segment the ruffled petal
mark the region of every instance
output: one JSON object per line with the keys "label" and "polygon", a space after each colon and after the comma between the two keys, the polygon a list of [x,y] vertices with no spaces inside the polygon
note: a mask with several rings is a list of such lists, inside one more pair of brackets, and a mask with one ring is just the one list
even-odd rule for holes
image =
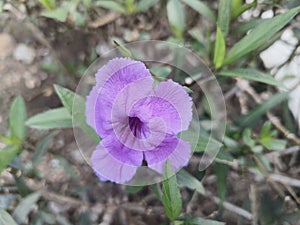
{"label": "ruffled petal", "polygon": [[182,167],[187,165],[192,153],[191,149],[190,144],[177,138],[173,136],[171,137],[167,137],[165,141],[155,150],[146,152],[144,152],[145,158],[148,164],[148,167],[162,174],[164,169],[164,167],[166,160],[169,160],[172,167],[174,171],[177,171]]}
{"label": "ruffled petal", "polygon": [[155,96],[159,97],[163,99],[173,106],[176,110],[180,117],[181,122],[180,125],[180,129],[178,132],[185,130],[187,130],[192,119],[192,99],[184,89],[182,86],[177,83],[172,81],[173,80],[167,80],[169,81],[162,82],[154,89]]}
{"label": "ruffled petal", "polygon": [[137,168],[136,166],[131,166],[121,162],[111,155],[104,146],[100,143],[96,148],[96,149],[93,153],[91,159],[92,167],[95,173],[99,178],[100,180],[104,181],[109,180],[117,183],[122,184],[132,179],[136,172]]}
{"label": "ruffled petal", "polygon": [[120,142],[116,137],[114,134],[103,139],[102,142],[103,147],[109,152],[111,156],[112,156],[117,160],[122,163],[133,166],[141,166],[143,158],[143,153],[140,151],[136,151],[127,147]]}
{"label": "ruffled petal", "polygon": [[143,121],[149,121],[154,118],[161,118],[165,124],[167,133],[172,133],[176,134],[181,131],[181,121],[180,116],[178,112],[174,106],[167,100],[160,97],[154,96],[152,93],[152,96],[144,97],[146,98],[141,99],[135,104],[130,113],[130,116],[134,116],[138,117]]}
{"label": "ruffled petal", "polygon": [[[87,98],[86,105],[86,111],[87,123],[96,130],[96,131],[102,138],[110,134],[111,128],[111,114],[112,106],[114,102],[116,97],[123,88],[129,84],[138,80],[142,78],[149,77],[152,81],[151,75],[149,71],[142,62],[132,60],[128,58],[118,58],[111,60],[99,70],[96,74],[96,86],[92,90]],[[151,87],[152,83],[149,84]]]}

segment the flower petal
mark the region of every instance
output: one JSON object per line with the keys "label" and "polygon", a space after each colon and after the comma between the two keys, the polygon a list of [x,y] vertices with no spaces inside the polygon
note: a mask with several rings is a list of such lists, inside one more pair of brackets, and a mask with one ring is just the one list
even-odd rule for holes
{"label": "flower petal", "polygon": [[117,138],[116,136],[112,135],[103,139],[102,142],[103,147],[110,153],[110,155],[114,157],[118,161],[128,165],[135,166],[140,166],[142,163],[143,157],[143,153],[140,151],[136,151],[127,147],[120,142]]}
{"label": "flower petal", "polygon": [[148,77],[152,79],[149,71],[142,62],[132,60],[128,58],[117,58],[112,60],[111,60],[99,70],[96,74],[96,86],[92,90],[87,98],[86,105],[86,111],[87,123],[96,130],[97,133],[103,138],[110,134],[111,124],[110,117],[111,119],[111,111],[113,103],[116,97],[121,90],[129,84],[144,77]]}
{"label": "flower petal", "polygon": [[187,165],[188,162],[192,154],[191,147],[190,149],[190,144],[177,138],[176,136],[170,135],[166,135],[165,139],[155,150],[144,152],[145,158],[148,164],[148,167],[162,174],[166,160],[169,160],[171,165],[172,165],[174,171],[176,171],[182,167]]}
{"label": "flower petal", "polygon": [[183,88],[182,86],[177,83],[172,81],[173,80],[167,80],[169,81],[162,82],[154,89],[155,96],[162,98],[171,104],[176,110],[179,115],[181,120],[181,125],[180,123],[181,128],[179,131],[187,130],[192,119],[192,99],[188,94]]}
{"label": "flower petal", "polygon": [[95,151],[93,153],[91,159],[93,169],[95,173],[99,178],[100,180],[104,181],[109,180],[118,183],[122,184],[132,179],[136,172],[137,168],[138,167],[128,165],[123,163],[119,161],[115,158],[106,150],[100,142]]}

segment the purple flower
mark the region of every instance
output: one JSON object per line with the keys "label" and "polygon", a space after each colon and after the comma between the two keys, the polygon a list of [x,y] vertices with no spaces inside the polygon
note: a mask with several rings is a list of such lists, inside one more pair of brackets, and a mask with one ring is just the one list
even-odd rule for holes
{"label": "purple flower", "polygon": [[116,58],[111,60],[96,73],[96,84],[87,97],[86,108],[87,123],[93,128],[102,139],[100,143],[94,151],[91,158],[92,166],[97,176],[103,181],[109,180],[118,183],[124,183],[132,179],[135,174],[138,167],[142,165],[144,159],[147,163],[148,167],[162,174],[164,163],[168,158],[174,170],[186,165],[191,155],[191,149],[189,143],[183,141],[176,136],[180,132],[188,129],[189,124],[192,118],[192,100],[185,91],[182,86],[170,80],[160,83],[153,89],[153,80],[149,71],[142,62],[133,60],[128,58]]}

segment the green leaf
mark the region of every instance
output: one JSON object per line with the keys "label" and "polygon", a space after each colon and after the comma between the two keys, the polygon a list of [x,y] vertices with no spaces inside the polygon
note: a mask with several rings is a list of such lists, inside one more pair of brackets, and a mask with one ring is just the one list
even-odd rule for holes
{"label": "green leaf", "polygon": [[113,42],[117,47],[118,49],[124,57],[129,57],[133,59],[135,58],[132,52],[127,48],[123,45],[118,42],[117,40],[113,40]]}
{"label": "green leaf", "polygon": [[185,14],[183,9],[179,1],[180,0],[169,0],[167,4],[167,14],[169,22],[174,33],[178,38],[182,38],[184,30],[185,30]]}
{"label": "green leaf", "polygon": [[136,194],[144,189],[144,186],[126,186],[125,191],[127,193],[132,194]]}
{"label": "green leaf", "polygon": [[259,141],[263,146],[269,150],[282,150],[286,149],[287,141],[282,139],[277,139],[270,137],[265,137],[260,139],[259,140]]}
{"label": "green leaf", "polygon": [[244,12],[251,8],[255,7],[257,4],[257,0],[255,0],[252,2],[248,4],[242,4],[242,1],[240,0],[232,0],[232,20],[234,20],[238,17]]}
{"label": "green leaf", "polygon": [[217,189],[218,195],[221,201],[221,205],[224,202],[227,191],[227,179],[228,171],[229,169],[227,165],[220,163],[215,163],[214,168],[217,179]]}
{"label": "green leaf", "polygon": [[256,143],[255,140],[252,139],[251,135],[251,131],[250,129],[246,129],[243,131],[242,138],[244,143],[248,146],[252,148],[254,147]]}
{"label": "green leaf", "polygon": [[50,10],[54,10],[55,8],[56,0],[40,0],[41,4],[46,8]]}
{"label": "green leaf", "polygon": [[206,4],[201,1],[197,0],[181,0],[182,2],[186,4],[192,8],[200,14],[207,18],[210,22],[214,24],[216,21],[216,17],[214,13]]}
{"label": "green leaf", "polygon": [[5,211],[4,209],[0,208],[0,225],[17,225],[17,224],[13,218],[12,218],[10,214]]}
{"label": "green leaf", "polygon": [[9,145],[1,149],[0,150],[0,174],[15,157],[19,154],[20,150],[20,148],[14,145]]}
{"label": "green leaf", "polygon": [[249,112],[248,114],[243,116],[238,119],[238,122],[241,127],[251,127],[255,126],[262,116],[268,111],[279,104],[283,101],[286,100],[289,94],[289,92],[283,92],[274,95],[267,100],[263,102],[257,107]]}
{"label": "green leaf", "polygon": [[172,70],[170,67],[164,66],[161,66],[153,68],[150,69],[151,73],[157,76],[165,79],[170,74]]}
{"label": "green leaf", "polygon": [[185,217],[187,218],[183,218],[185,222],[184,224],[187,225],[225,225],[225,223],[213,220],[209,220],[198,217]]}
{"label": "green leaf", "polygon": [[144,12],[146,11],[160,1],[158,0],[140,0],[138,3],[136,10],[136,12]]}
{"label": "green leaf", "polygon": [[277,16],[262,23],[252,30],[252,32],[243,38],[232,47],[228,53],[225,59],[224,64],[229,64],[244,56],[262,45],[270,38],[280,30],[297,15],[300,11],[300,6],[287,12]]}
{"label": "green leaf", "polygon": [[36,192],[29,195],[21,201],[15,209],[12,215],[18,224],[20,224],[24,223],[28,215],[33,208],[34,206],[40,198],[41,197],[41,193],[40,192]]}
{"label": "green leaf", "polygon": [[125,14],[126,12],[125,7],[121,4],[117,2],[113,1],[104,1],[100,0],[102,1],[96,1],[94,4],[95,6],[102,7],[104,8],[113,10],[120,13]]}
{"label": "green leaf", "polygon": [[221,29],[222,33],[224,36],[225,37],[227,36],[229,28],[231,16],[230,17],[231,9],[231,0],[219,0],[218,17],[217,24],[220,29]]}
{"label": "green leaf", "polygon": [[51,133],[45,137],[40,141],[39,142],[36,148],[36,150],[33,154],[32,158],[32,162],[33,166],[37,166],[41,161],[43,157],[44,157],[47,152],[49,145],[53,139],[58,133],[57,131]]}
{"label": "green leaf", "polygon": [[[73,116],[74,126],[78,126],[79,127],[88,135],[94,140],[98,142],[100,141],[100,138],[92,128],[86,123],[85,108],[85,101],[82,97],[71,91],[58,85],[54,85],[55,90],[59,97],[62,103],[68,111],[71,116]],[[73,103],[76,103],[76,107],[73,107]]]}
{"label": "green leaf", "polygon": [[226,50],[225,40],[221,30],[218,26],[217,29],[216,38],[215,42],[214,57],[213,61],[216,69],[220,68],[221,67],[225,56]]}
{"label": "green leaf", "polygon": [[66,22],[68,14],[68,9],[63,7],[59,7],[61,8],[58,8],[52,11],[42,13],[42,16],[53,19],[57,20],[61,22]]}
{"label": "green leaf", "polygon": [[181,139],[186,141],[190,143],[192,147],[194,152],[199,152],[210,151],[210,149],[219,149],[223,144],[215,139],[211,137],[207,134],[202,133],[198,134],[195,132],[193,132],[188,130],[180,133],[178,136]]}
{"label": "green leaf", "polygon": [[280,87],[285,88],[285,87],[282,83],[271,76],[267,74],[252,68],[246,69],[238,68],[236,69],[219,71],[217,75],[241,78],[255,81],[263,83]]}
{"label": "green leaf", "polygon": [[164,169],[163,178],[164,178],[162,186],[162,193],[163,193],[162,197],[162,201],[166,214],[170,220],[174,220],[180,215],[182,208],[182,201],[179,188],[177,184],[177,181],[171,165],[169,161],[166,161]]}
{"label": "green leaf", "polygon": [[26,125],[32,128],[41,129],[45,129],[66,128],[71,128],[72,126],[72,119],[67,109],[63,107],[60,108],[54,109],[52,109],[47,111],[33,116],[26,121]]}
{"label": "green leaf", "polygon": [[205,190],[201,182],[185,170],[183,169],[181,169],[177,174],[177,178],[178,184],[186,187],[190,189],[195,190],[201,194],[203,195],[205,194]]}
{"label": "green leaf", "polygon": [[244,34],[253,29],[262,23],[268,20],[271,20],[269,19],[263,19],[259,18],[257,19],[252,19],[249,21],[242,23],[233,30],[233,34],[237,34],[239,35]]}
{"label": "green leaf", "polygon": [[12,103],[9,113],[9,125],[10,129],[11,137],[15,138],[20,142],[19,145],[25,139],[27,131],[25,126],[25,122],[27,115],[25,104],[23,99],[21,96],[17,96]]}

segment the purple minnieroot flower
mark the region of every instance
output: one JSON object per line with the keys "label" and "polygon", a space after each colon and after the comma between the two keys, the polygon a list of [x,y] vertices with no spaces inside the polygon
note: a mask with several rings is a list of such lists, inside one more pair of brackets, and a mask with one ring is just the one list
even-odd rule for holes
{"label": "purple minnieroot flower", "polygon": [[181,167],[187,164],[192,152],[189,144],[175,136],[180,132],[188,129],[192,116],[192,102],[191,98],[185,91],[182,86],[170,80],[160,83],[153,89],[153,80],[149,71],[142,62],[133,60],[128,58],[116,58],[111,60],[96,72],[96,84],[87,97],[86,108],[87,123],[93,128],[102,139],[94,151],[91,157],[92,166],[97,176],[103,181],[109,180],[118,183],[124,183],[132,179],[135,174],[138,167],[142,165],[144,159],[147,163],[148,167],[162,174],[165,161],[169,160],[174,170],[178,170]]}

